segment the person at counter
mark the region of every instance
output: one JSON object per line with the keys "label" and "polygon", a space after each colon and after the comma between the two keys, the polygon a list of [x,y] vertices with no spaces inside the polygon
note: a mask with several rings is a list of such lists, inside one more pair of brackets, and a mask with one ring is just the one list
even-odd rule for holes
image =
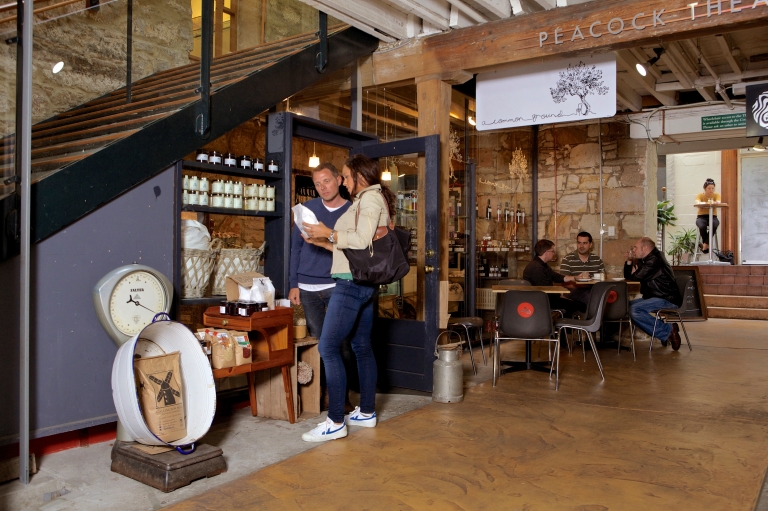
{"label": "person at counter", "polygon": [[[637,240],[626,254],[627,259],[624,268],[624,276],[626,280],[640,281],[642,297],[630,302],[630,314],[633,323],[649,335],[653,334],[655,319],[651,313],[660,309],[670,309],[679,308],[682,303],[682,299],[671,267],[650,238],[644,237]],[[675,351],[679,350],[681,342],[677,324],[659,322],[656,326],[656,336],[665,347],[669,342]]]}
{"label": "person at counter", "polygon": [[[696,223],[700,236],[702,253],[709,254],[709,208],[698,208]],[[720,194],[715,192],[715,181],[709,177],[703,184],[704,192],[696,195],[696,204],[718,203],[722,202]],[[714,239],[718,227],[720,223],[717,217],[717,210],[713,210],[713,229],[712,236]]]}
{"label": "person at counter", "polygon": [[[593,246],[593,240],[592,236],[589,232],[583,231],[577,235],[577,249],[564,257],[560,265],[560,273],[580,278],[589,278],[594,274],[601,273],[605,274],[605,266],[601,258],[591,253]],[[567,298],[578,301],[586,305],[589,303],[591,292],[591,286],[588,287],[573,289]]]}
{"label": "person at counter", "polygon": [[[556,252],[553,241],[545,239],[537,241],[534,247],[534,257],[524,270],[523,279],[529,282],[534,286],[551,286],[555,283],[573,282],[576,277],[568,275],[563,275],[555,271],[547,264],[554,259]],[[586,306],[580,302],[564,298],[558,295],[548,294],[552,309],[559,309],[564,310],[567,316],[571,316],[576,312],[582,312],[586,310]]]}
{"label": "person at counter", "polygon": [[[290,292],[288,297],[294,305],[302,305],[310,336],[320,338],[330,298],[336,285],[331,275],[332,255],[328,250],[305,241],[296,225],[292,228],[289,273]],[[303,206],[311,210],[319,221],[327,225],[334,225],[344,212],[350,207],[351,203],[342,197],[340,193],[342,178],[336,167],[331,163],[322,163],[312,173],[313,182],[319,196],[304,203]],[[342,343],[341,353],[347,373],[350,377],[349,388],[357,388],[356,373],[356,361],[348,339]],[[327,390],[323,373],[321,378],[324,398],[324,406],[327,410]],[[344,410],[352,411],[348,389]]]}

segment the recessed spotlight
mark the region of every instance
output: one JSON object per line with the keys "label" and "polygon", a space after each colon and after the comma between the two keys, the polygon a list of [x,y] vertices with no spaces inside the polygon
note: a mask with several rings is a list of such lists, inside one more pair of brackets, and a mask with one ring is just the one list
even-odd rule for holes
{"label": "recessed spotlight", "polygon": [[64,62],[60,61],[53,66],[52,71],[55,74],[59,73],[63,68],[64,66]]}

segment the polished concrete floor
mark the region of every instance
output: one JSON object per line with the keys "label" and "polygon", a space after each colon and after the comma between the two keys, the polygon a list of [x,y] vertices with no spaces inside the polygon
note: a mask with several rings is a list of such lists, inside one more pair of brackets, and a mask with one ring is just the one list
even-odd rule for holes
{"label": "polished concrete floor", "polygon": [[[239,410],[214,425],[204,441],[223,447],[229,472],[166,494],[109,471],[109,442],[41,457],[40,471],[25,488],[16,481],[0,485],[0,510],[155,510],[176,504],[175,509],[331,509],[561,509],[587,511],[609,509],[754,509],[768,461],[768,405],[765,401],[768,357],[765,321],[711,320],[707,323],[689,324],[695,351],[662,349],[658,343],[649,357],[647,340],[638,342],[638,362],[628,353],[599,349],[608,378],[602,383],[593,359],[564,353],[559,392],[545,373],[532,372],[505,374],[496,388],[490,386],[490,368],[480,365],[478,375],[473,376],[465,353],[466,401],[457,405],[435,405],[427,395],[405,392],[379,396],[377,409],[383,421],[373,430],[352,430],[349,438],[321,445],[303,443],[299,436],[321,418],[296,424],[251,417],[248,409]],[[503,349],[508,357],[521,357],[520,347],[508,342]],[[768,492],[756,509],[768,511]],[[45,502],[62,489],[63,496]]]}
{"label": "polished concrete floor", "polygon": [[330,442],[170,507],[173,511],[256,509],[405,509],[648,510],[755,510],[768,462],[768,353],[764,322],[713,320],[706,323],[688,324],[694,346],[692,353],[684,345],[678,353],[657,344],[652,353],[647,354],[648,341],[639,342],[636,363],[628,352],[600,349],[607,379],[602,382],[590,352],[583,363],[581,353],[562,356],[560,390],[556,391],[546,372],[521,372],[504,375],[495,389],[488,381],[468,389],[463,404],[431,404],[394,418],[374,428],[354,432],[346,439]]}

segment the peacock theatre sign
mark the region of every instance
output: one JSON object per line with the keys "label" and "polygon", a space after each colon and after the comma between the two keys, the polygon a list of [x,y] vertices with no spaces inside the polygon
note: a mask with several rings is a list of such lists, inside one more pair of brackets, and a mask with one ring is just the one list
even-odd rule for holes
{"label": "peacock theatre sign", "polygon": [[542,62],[538,64],[477,74],[477,119],[476,128],[481,131],[532,125],[575,121],[614,116],[616,109],[616,62],[614,53],[609,53],[576,58]]}
{"label": "peacock theatre sign", "polygon": [[686,4],[686,8],[675,8],[668,12],[665,8],[655,9],[651,12],[638,12],[631,18],[615,17],[611,19],[595,20],[587,25],[576,24],[569,27],[558,26],[553,29],[538,32],[538,42],[540,49],[548,44],[561,45],[585,40],[587,37],[596,39],[606,36],[617,36],[626,30],[633,30],[640,31],[686,20],[695,21],[696,19],[737,14],[750,9],[754,10],[758,7],[768,8],[768,0],[702,0]]}

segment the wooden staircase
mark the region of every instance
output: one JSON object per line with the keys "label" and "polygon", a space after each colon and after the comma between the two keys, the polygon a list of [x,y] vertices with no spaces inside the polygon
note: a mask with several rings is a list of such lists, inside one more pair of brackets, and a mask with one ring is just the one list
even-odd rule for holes
{"label": "wooden staircase", "polygon": [[703,285],[708,314],[712,318],[745,319],[768,320],[768,266],[731,266],[721,265],[709,266],[703,265],[699,267]]}
{"label": "wooden staircase", "polygon": [[[162,170],[207,142],[195,136],[194,125],[199,97],[200,74],[198,62],[160,72],[133,83],[131,103],[127,103],[125,87],[32,126],[32,148],[33,242],[41,240]],[[228,54],[214,59],[211,66],[211,140],[223,134],[319,80],[322,76],[313,66],[319,40],[316,33],[308,33]],[[329,61],[326,73],[338,70],[373,52],[379,43],[376,39],[354,28],[339,24],[328,31]],[[0,140],[0,178],[14,175],[13,159],[14,135]],[[10,199],[15,185],[4,186],[0,179],[0,200]]]}

